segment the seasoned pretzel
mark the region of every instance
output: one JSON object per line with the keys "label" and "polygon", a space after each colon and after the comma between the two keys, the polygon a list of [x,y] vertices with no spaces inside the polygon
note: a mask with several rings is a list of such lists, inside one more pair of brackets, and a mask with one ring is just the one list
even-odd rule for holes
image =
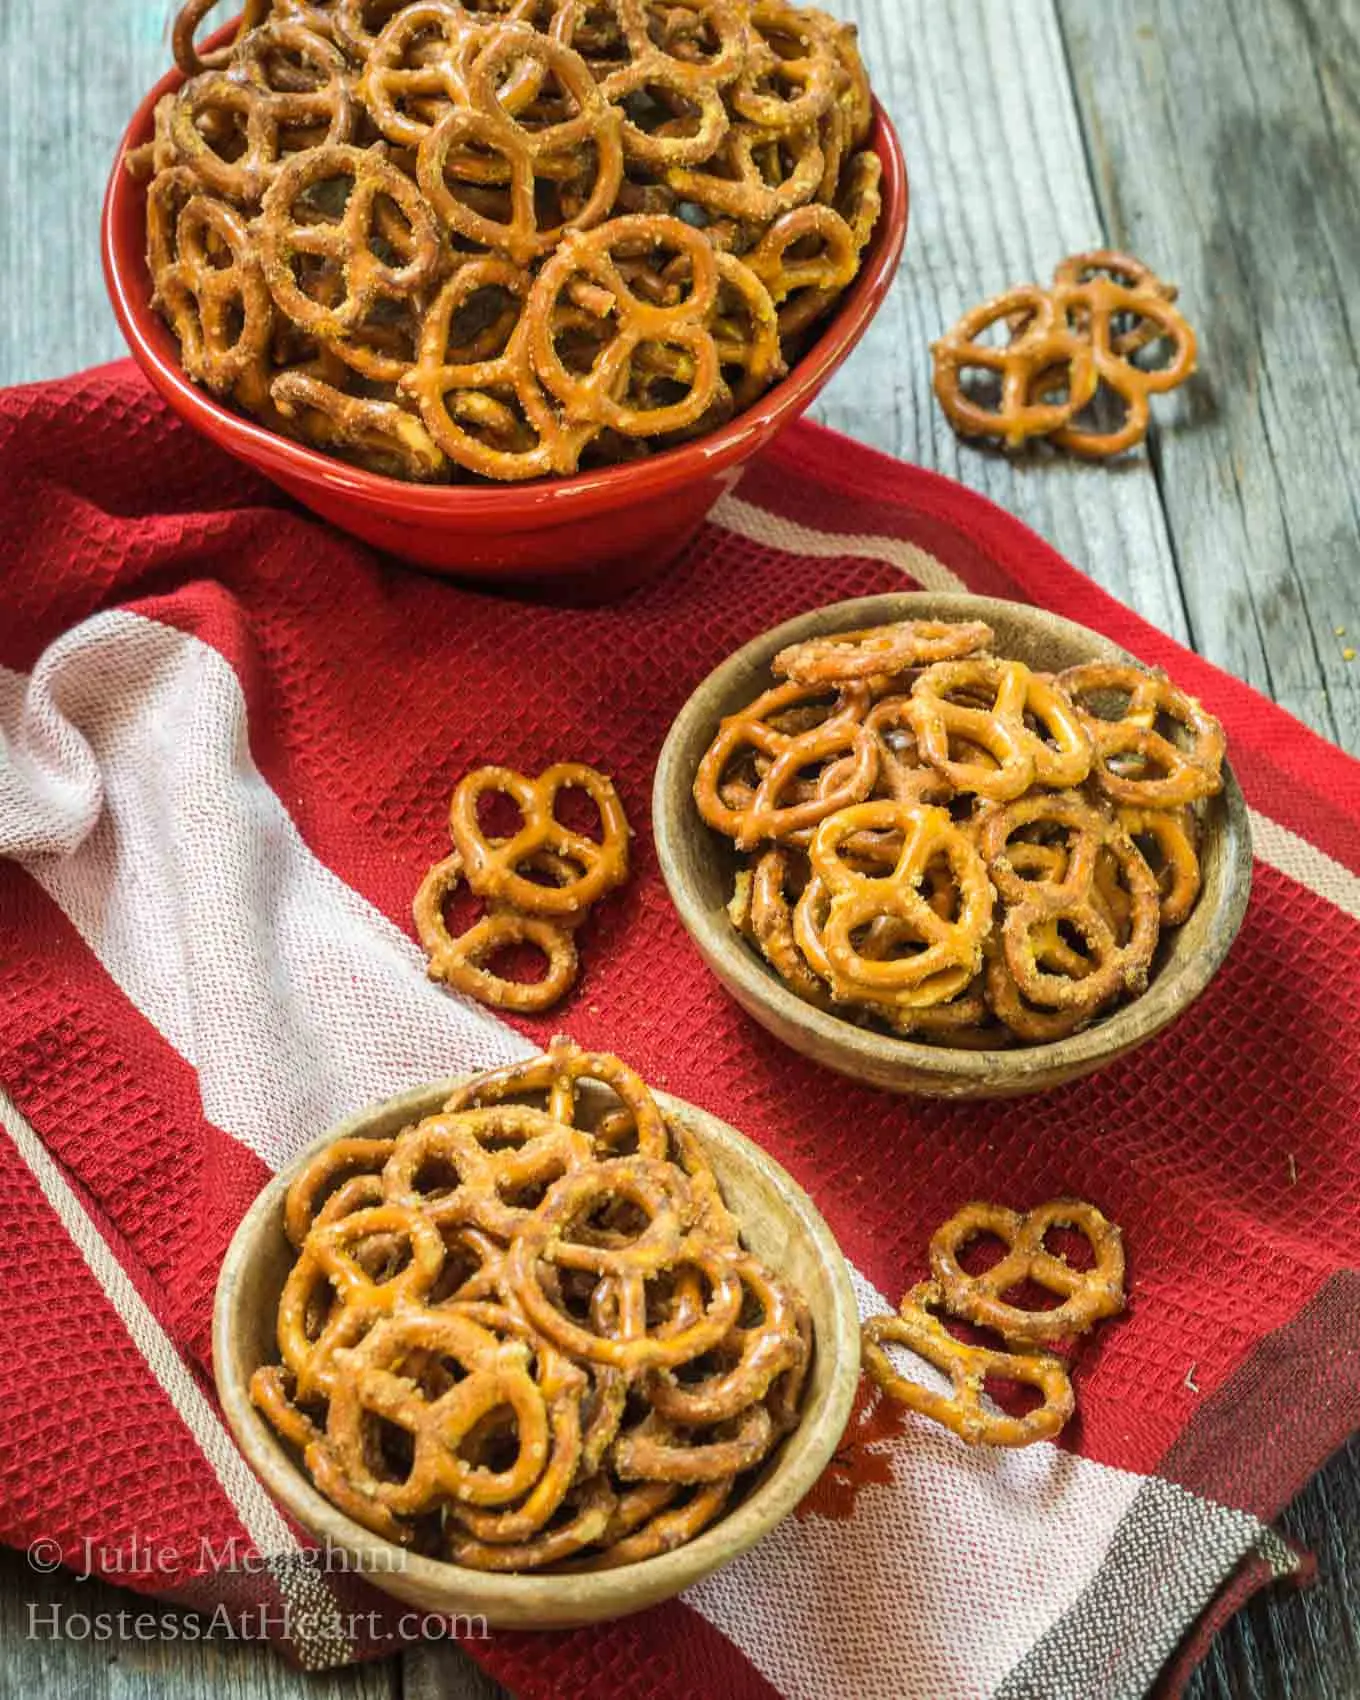
{"label": "seasoned pretzel", "polygon": [[[468,240],[495,249],[522,266],[555,248],[572,231],[600,224],[614,204],[622,178],[623,156],[619,114],[606,104],[583,61],[572,50],[520,23],[473,31],[465,48],[466,103],[453,106],[419,142],[417,177],[425,196],[447,226]],[[570,217],[557,224],[540,225],[534,185],[545,163],[588,147],[594,150],[595,181],[590,194]],[[556,121],[532,129],[509,114],[499,95],[500,82],[508,75],[521,75],[528,64],[557,81],[574,112]],[[507,217],[478,209],[450,186],[450,176],[459,182],[459,155],[473,151],[498,157],[508,176]]]}
{"label": "seasoned pretzel", "polygon": [[[1163,928],[1178,925],[1187,919],[1197,901],[1203,880],[1195,842],[1194,819],[1188,808],[1142,808],[1125,805],[1116,808],[1116,820],[1144,855],[1156,877],[1161,895],[1160,921]],[[1145,843],[1155,850],[1156,861],[1147,855]],[[1101,882],[1102,868],[1097,866],[1097,884]]]}
{"label": "seasoned pretzel", "polygon": [[[418,1212],[386,1204],[359,1210],[326,1224],[314,1224],[284,1285],[278,1312],[278,1344],[285,1366],[294,1374],[300,1399],[331,1391],[336,1371],[336,1353],[356,1343],[378,1321],[428,1294],[442,1270],[446,1251],[437,1229]],[[367,1252],[373,1255],[379,1267],[374,1275],[360,1258]],[[405,1265],[391,1254],[402,1246],[410,1252]],[[317,1310],[327,1295],[332,1299],[328,1309]]]}
{"label": "seasoned pretzel", "polygon": [[680,200],[692,202],[718,215],[747,224],[766,224],[813,199],[825,171],[825,159],[815,127],[781,134],[741,121],[732,124],[711,159],[701,166],[669,166],[665,182]]}
{"label": "seasoned pretzel", "polygon": [[[584,1168],[595,1160],[589,1134],[557,1122],[544,1112],[522,1104],[499,1104],[429,1117],[399,1136],[381,1177],[386,1201],[419,1212],[438,1227],[470,1225],[500,1241],[509,1240],[529,1218],[530,1206],[505,1202],[505,1193],[521,1198],[528,1188],[544,1190],[569,1170]],[[429,1184],[422,1178],[431,1166],[441,1175],[452,1170],[457,1182]]]}
{"label": "seasoned pretzel", "polygon": [[[1057,1199],[1021,1215],[1002,1206],[976,1201],[967,1205],[935,1231],[929,1251],[932,1274],[950,1311],[978,1325],[995,1329],[1009,1341],[1024,1344],[1053,1341],[1088,1331],[1096,1322],[1123,1310],[1125,1261],[1120,1230],[1093,1205],[1076,1199]],[[1074,1228],[1086,1239],[1095,1260],[1091,1269],[1078,1270],[1044,1247],[1045,1236],[1056,1227]],[[1008,1247],[1002,1259],[978,1276],[967,1273],[959,1263],[960,1250],[978,1234],[995,1235]],[[1027,1309],[1006,1300],[1004,1294],[1028,1281],[1059,1297],[1060,1303],[1052,1309]]]}
{"label": "seasoned pretzel", "polygon": [[[963,435],[1000,437],[1006,449],[1019,449],[1032,437],[1049,435],[1068,424],[1095,396],[1098,380],[1096,362],[1089,339],[1071,326],[1051,295],[1034,285],[1023,285],[992,298],[965,314],[945,335],[932,344],[935,394],[954,428]],[[964,390],[961,375],[970,369],[996,373],[1001,389],[995,408]],[[1010,340],[999,346],[981,341],[985,333],[1000,322],[1012,326]],[[1047,398],[1056,374],[1065,378],[1065,394],[1059,401]],[[1047,380],[1043,395],[1038,393],[1040,379]]]}
{"label": "seasoned pretzel", "polygon": [[772,672],[800,683],[822,685],[872,679],[943,661],[969,656],[990,646],[994,634],[984,623],[907,620],[888,625],[845,632],[800,642],[777,652],[771,664]]}
{"label": "seasoned pretzel", "polygon": [[[335,1141],[324,1148],[292,1182],[285,1201],[285,1230],[291,1243],[299,1250],[325,1202],[355,1177],[377,1178],[391,1153],[395,1142],[391,1139],[349,1138]],[[380,1185],[377,1200],[382,1198]]]}
{"label": "seasoned pretzel", "polygon": [[[1061,447],[1084,455],[1106,457],[1118,454],[1144,439],[1150,419],[1149,395],[1169,391],[1184,382],[1196,370],[1197,346],[1193,328],[1170,300],[1148,291],[1127,288],[1107,278],[1095,278],[1084,284],[1060,287],[1054,292],[1059,311],[1078,324],[1090,343],[1098,383],[1119,395],[1124,407],[1123,423],[1111,431],[1078,424],[1074,417],[1061,422],[1053,432],[1053,440]],[[1151,368],[1134,364],[1124,334],[1116,331],[1116,321],[1133,316],[1138,320],[1139,347],[1164,338],[1174,350],[1166,366]]]}
{"label": "seasoned pretzel", "polygon": [[532,1571],[559,1564],[606,1537],[617,1498],[606,1480],[598,1476],[581,1481],[568,1497],[567,1515],[543,1532],[515,1544],[498,1544],[459,1534],[453,1525],[446,1534],[446,1556],[454,1563],[476,1569],[500,1572]]}
{"label": "seasoned pretzel", "polygon": [[[1147,672],[1131,665],[1095,662],[1066,670],[1057,681],[1073,701],[1095,746],[1095,775],[1102,790],[1118,804],[1146,808],[1171,808],[1216,794],[1221,788],[1225,740],[1221,724],[1160,672]],[[1186,748],[1156,729],[1159,718],[1166,718],[1189,742]],[[1101,706],[1113,700],[1121,705],[1113,718]]]}
{"label": "seasoned pretzel", "polygon": [[447,462],[418,417],[393,403],[351,395],[306,373],[285,371],[273,381],[269,391],[276,408],[309,441],[352,455],[362,464],[415,481],[428,481],[441,477]]}
{"label": "seasoned pretzel", "polygon": [[[629,215],[588,230],[569,232],[540,272],[530,299],[531,345],[536,373],[572,422],[610,428],[627,437],[660,435],[682,429],[700,418],[713,401],[720,379],[718,352],[709,324],[718,296],[718,270],[714,251],[703,235],[679,220],[665,216]],[[684,396],[667,405],[636,408],[625,399],[638,349],[644,344],[660,346],[687,356],[692,365]],[[599,320],[607,319],[611,333],[586,371],[572,371],[564,362],[555,337],[554,322],[561,298],[572,291],[585,299]],[[658,252],[671,254],[684,265],[687,286],[681,299],[658,305],[630,283],[622,262]]]}
{"label": "seasoned pretzel", "polygon": [[[628,877],[630,829],[616,790],[609,778],[584,764],[567,762],[551,766],[535,779],[504,766],[480,767],[462,778],[454,792],[450,809],[450,831],[471,889],[493,902],[510,904],[526,915],[552,919],[575,916]],[[598,841],[564,827],[554,813],[559,792],[569,789],[584,790],[598,809],[603,837]],[[519,830],[506,840],[488,839],[478,820],[478,804],[483,795],[503,793],[514,802],[523,818]],[[519,871],[522,864],[546,851],[580,871],[578,876],[553,886],[536,884]]]}
{"label": "seasoned pretzel", "polygon": [[[507,260],[491,257],[466,261],[446,284],[426,315],[415,367],[400,380],[403,391],[415,399],[431,436],[450,460],[476,474],[511,481],[574,470],[596,427],[565,424],[548,400],[533,373],[529,343],[531,326],[527,303],[532,280],[528,273]],[[512,305],[510,314],[493,323],[493,329],[511,326],[504,340],[481,338],[470,347],[456,346],[458,315],[484,293],[501,292]]]}
{"label": "seasoned pretzel", "polygon": [[[264,273],[275,302],[297,325],[323,336],[342,336],[367,321],[379,301],[406,299],[432,281],[439,263],[439,239],[432,214],[413,184],[376,150],[327,145],[294,156],[278,170],[265,197],[258,225]],[[338,180],[352,184],[343,211],[337,218],[302,222],[300,202],[313,185]],[[302,257],[329,262],[335,267],[344,289],[337,299],[325,305],[304,291],[295,268]],[[389,262],[374,247],[381,201],[395,207],[404,248]]]}
{"label": "seasoned pretzel", "polygon": [[[1060,1360],[1045,1352],[1017,1351],[1003,1352],[965,1343],[952,1336],[936,1314],[944,1300],[937,1283],[925,1282],[912,1289],[902,1300],[899,1314],[869,1318],[862,1327],[864,1369],[889,1396],[954,1432],[969,1445],[1022,1446],[1057,1435],[1070,1417],[1075,1405],[1070,1379]],[[1030,1385],[1040,1392],[1043,1402],[1023,1417],[1016,1419],[984,1403],[985,1382],[991,1377]],[[900,1375],[885,1350],[885,1342],[900,1345],[948,1375],[952,1389],[947,1395]]]}
{"label": "seasoned pretzel", "polygon": [[466,52],[473,43],[474,17],[450,0],[420,0],[395,12],[375,39],[364,66],[358,90],[373,121],[386,139],[402,147],[418,147],[434,125],[429,115],[432,108],[442,114],[449,106],[468,103]]}
{"label": "seasoned pretzel", "polygon": [[[686,1217],[694,1214],[687,1186],[682,1193],[669,1167],[636,1156],[600,1162],[592,1169],[567,1174],[554,1184],[514,1241],[507,1260],[507,1289],[513,1300],[548,1339],[573,1356],[627,1370],[668,1367],[690,1360],[719,1343],[735,1320],[741,1304],[741,1284],[730,1257],[684,1235]],[[613,1331],[603,1334],[574,1321],[554,1304],[544,1287],[540,1264],[613,1276],[618,1284],[618,1324]],[[687,1327],[666,1334],[648,1332],[645,1313],[645,1279],[675,1265],[694,1267],[708,1283],[712,1295],[706,1309]],[[623,1246],[596,1246],[565,1238],[567,1231],[584,1215],[608,1199],[626,1200],[643,1214],[646,1226]]]}
{"label": "seasoned pretzel", "polygon": [[[432,867],[418,890],[412,909],[417,930],[429,958],[427,970],[430,978],[440,980],[490,1006],[537,1014],[560,1001],[575,983],[580,962],[569,923],[543,914],[527,914],[493,902],[486,915],[461,935],[450,935],[444,917],[444,905],[465,875],[465,863],[457,851]],[[500,950],[515,944],[530,945],[542,953],[547,965],[545,975],[538,981],[512,981],[490,971],[484,964]]]}
{"label": "seasoned pretzel", "polygon": [[[806,955],[808,922],[816,911],[807,891],[823,891],[829,899],[815,954],[825,959],[833,998],[851,996],[911,1008],[948,1002],[977,975],[981,965],[981,944],[991,926],[992,895],[985,868],[974,846],[943,809],[878,800],[846,808],[819,825],[808,851],[816,885],[805,890],[796,919],[796,935]],[[901,834],[901,846],[887,874],[858,872],[841,857],[842,845],[860,831]],[[919,891],[929,863],[943,858],[958,889],[958,914],[953,920],[942,916]],[[908,956],[866,955],[857,935],[881,921],[897,923],[920,949]]]}
{"label": "seasoned pretzel", "polygon": [[527,1094],[544,1095],[544,1106],[555,1123],[576,1127],[585,1104],[579,1090],[583,1082],[601,1084],[615,1097],[630,1122],[640,1155],[662,1161],[669,1151],[666,1123],[643,1078],[613,1055],[585,1051],[564,1035],[554,1035],[544,1055],[483,1074],[448,1098],[444,1109],[453,1111],[502,1103]]}
{"label": "seasoned pretzel", "polygon": [[[808,1351],[800,1326],[799,1302],[793,1293],[755,1258],[743,1255],[735,1266],[747,1296],[760,1308],[760,1323],[733,1326],[716,1351],[725,1366],[696,1382],[680,1384],[671,1370],[651,1371],[646,1378],[646,1395],[653,1411],[664,1420],[687,1426],[708,1425],[737,1419],[745,1409],[763,1399],[777,1377],[802,1363]],[[712,1480],[714,1475],[677,1477],[643,1467],[639,1473],[659,1479]],[[644,1462],[634,1452],[634,1463]]]}
{"label": "seasoned pretzel", "polygon": [[[618,57],[611,57],[598,81],[602,96],[623,113],[622,134],[627,159],[655,170],[703,162],[712,155],[728,130],[729,119],[721,90],[741,73],[747,62],[746,30],[741,10],[732,0],[679,0],[672,12],[687,26],[681,40],[690,45],[697,31],[706,27],[716,40],[712,54],[693,58],[676,54],[654,39],[647,0],[560,0],[553,17],[552,32],[557,39],[572,46],[584,18],[602,8],[616,21]],[[628,100],[644,91],[654,99],[658,91],[695,114],[679,133],[668,126],[648,131],[628,116]]]}
{"label": "seasoned pretzel", "polygon": [[[534,1490],[550,1460],[551,1417],[543,1388],[531,1372],[530,1348],[521,1338],[504,1339],[452,1309],[439,1312],[408,1310],[385,1319],[346,1357],[346,1373],[331,1385],[326,1444],[355,1488],[397,1516],[421,1515],[449,1495],[481,1507],[505,1507]],[[502,1409],[514,1414],[515,1454],[501,1469],[471,1463],[461,1455],[461,1444],[481,1422]],[[413,1463],[404,1480],[395,1481],[376,1475],[370,1465],[369,1422],[377,1417],[406,1431],[413,1449]],[[406,1370],[415,1353],[457,1363],[465,1373],[450,1389],[432,1396]],[[556,1391],[558,1399],[580,1398],[580,1383]]]}
{"label": "seasoned pretzel", "polygon": [[749,46],[746,65],[732,93],[732,107],[744,119],[767,133],[780,134],[804,131],[821,119],[836,98],[842,65],[839,26],[822,12],[769,0],[755,0],[747,12]]}
{"label": "seasoned pretzel", "polygon": [[[1092,743],[1073,706],[1059,687],[1035,674],[1021,662],[977,657],[968,660],[937,663],[914,682],[908,714],[922,755],[957,788],[994,801],[1017,797],[1033,784],[1068,787],[1080,784],[1091,771]],[[962,739],[984,751],[996,764],[995,768],[950,756],[950,739]],[[1025,717],[1035,720],[1044,736],[1029,729]]]}
{"label": "seasoned pretzel", "polygon": [[[661,1555],[687,1543],[711,1523],[723,1509],[731,1495],[734,1480],[730,1479],[696,1486],[682,1504],[658,1509],[630,1533],[614,1533],[622,1524],[611,1523],[605,1533],[606,1550],[567,1568],[588,1571],[609,1569]],[[658,1487],[675,1488],[678,1484],[650,1484],[624,1497],[638,1499],[644,1511],[656,1504]]]}
{"label": "seasoned pretzel", "polygon": [[[251,31],[236,51],[231,71],[207,71],[184,84],[169,119],[170,137],[178,158],[195,172],[203,186],[224,197],[256,205],[288,155],[312,142],[337,147],[349,143],[356,129],[357,111],[343,57],[332,44],[297,24],[273,23]],[[276,87],[271,68],[273,54],[291,55],[301,62],[305,75],[282,78],[291,86]],[[232,158],[220,148],[239,139],[245,144]]]}
{"label": "seasoned pretzel", "polygon": [[762,853],[755,863],[751,876],[749,909],[750,933],[766,959],[792,991],[804,1001],[821,1008],[831,1008],[827,986],[810,968],[796,945],[793,923],[793,908],[788,889],[792,868],[792,852],[780,846],[774,846]]}
{"label": "seasoned pretzel", "polygon": [[[870,705],[868,691],[857,684],[841,690],[830,710],[796,732],[783,730],[778,722],[789,712],[817,706],[826,694],[825,687],[790,684],[774,686],[741,711],[725,717],[698,770],[694,787],[695,801],[706,823],[736,840],[739,847],[751,847],[764,836],[790,842],[841,807],[867,798],[877,771],[877,743],[862,723]],[[756,786],[730,801],[725,798],[729,772],[742,758],[753,753],[768,763]],[[781,799],[812,762],[827,763],[813,796],[782,803]],[[851,757],[844,766],[832,758]]]}
{"label": "seasoned pretzel", "polygon": [[[1118,250],[1098,249],[1071,256],[1059,263],[1053,274],[1054,287],[1080,286],[1098,278],[1108,279],[1132,291],[1154,294],[1168,302],[1174,302],[1179,294],[1177,286],[1161,279],[1146,265],[1135,257]],[[1161,333],[1157,322],[1140,320],[1133,327],[1116,335],[1112,342],[1114,352],[1126,358],[1158,338]]]}
{"label": "seasoned pretzel", "polygon": [[[1143,991],[1159,934],[1160,896],[1155,877],[1125,831],[1075,793],[1035,794],[988,813],[979,825],[978,843],[992,880],[1006,907],[1002,938],[1009,973],[1025,998],[1045,1009],[1092,1014],[1122,990]],[[1065,835],[1066,863],[1061,877],[1028,880],[1010,864],[1009,845],[1013,833],[1036,826]],[[1102,853],[1113,857],[1129,897],[1128,936],[1120,940],[1096,889],[1097,862]],[[1076,973],[1058,951],[1060,926],[1076,932],[1086,946],[1083,970]]]}
{"label": "seasoned pretzel", "polygon": [[[813,291],[819,299],[833,298],[849,285],[859,269],[859,251],[851,228],[833,206],[811,202],[777,218],[745,261],[767,287],[776,306],[782,307],[790,297]],[[814,253],[806,251],[811,243],[817,244]]]}
{"label": "seasoned pretzel", "polygon": [[730,1480],[735,1474],[754,1467],[769,1451],[776,1437],[772,1418],[763,1404],[746,1405],[740,1416],[716,1425],[712,1431],[693,1429],[672,1424],[652,1410],[636,1427],[621,1434],[611,1450],[614,1471],[624,1481],[641,1479],[690,1483],[712,1483]]}
{"label": "seasoned pretzel", "polygon": [[244,37],[267,18],[271,9],[271,0],[246,0],[231,42],[205,53],[197,48],[195,39],[199,25],[216,4],[218,0],[187,0],[175,17],[172,32],[172,50],[176,65],[190,78],[209,69],[221,69],[229,63],[235,48]]}
{"label": "seasoned pretzel", "polygon": [[251,398],[262,398],[266,383],[265,366],[274,312],[259,262],[252,252],[246,221],[234,207],[200,192],[194,175],[183,167],[161,172],[149,189],[147,207],[148,263],[154,286],[153,304],[167,317],[180,342],[182,363],[191,377],[221,395],[242,388]]}

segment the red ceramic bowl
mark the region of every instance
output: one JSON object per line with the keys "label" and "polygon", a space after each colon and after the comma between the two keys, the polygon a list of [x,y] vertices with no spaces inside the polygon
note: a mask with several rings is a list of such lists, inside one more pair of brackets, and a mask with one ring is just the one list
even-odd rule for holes
{"label": "red ceramic bowl", "polygon": [[172,70],[148,93],[126,132],[109,181],[102,218],[102,250],[106,281],[114,310],[133,356],[155,388],[184,420],[332,523],[382,550],[443,573],[477,579],[586,581],[596,594],[629,587],[674,559],[745,463],[806,409],[859,341],[892,282],[904,246],[909,193],[900,143],[878,104],[872,144],[883,164],[883,213],[859,274],[824,333],[787,378],[729,424],[701,439],[639,462],[558,479],[503,486],[419,486],[370,473],[281,437],[224,406],[183,374],[173,334],[150,306],[151,287],[145,261],[144,190],[124,169],[125,152],[151,137],[155,102],[184,79]]}

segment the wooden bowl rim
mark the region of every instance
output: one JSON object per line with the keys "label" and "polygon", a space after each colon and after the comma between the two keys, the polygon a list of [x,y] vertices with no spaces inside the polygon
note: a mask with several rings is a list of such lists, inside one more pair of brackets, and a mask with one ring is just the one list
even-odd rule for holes
{"label": "wooden bowl rim", "polygon": [[653,786],[653,833],[661,872],[680,919],[706,959],[718,959],[749,1002],[771,1009],[785,1024],[802,1030],[847,1061],[859,1061],[879,1075],[890,1070],[981,1086],[1049,1073],[1083,1073],[1162,1030],[1199,996],[1223,962],[1240,927],[1250,894],[1253,858],[1247,805],[1229,762],[1224,761],[1221,825],[1225,874],[1206,949],[1182,962],[1163,964],[1146,993],[1082,1032],[1047,1045],[976,1051],[924,1044],[865,1029],[809,1005],[790,991],[736,934],[724,910],[706,907],[682,873],[681,841],[697,816],[692,797],[694,771],[687,771],[684,751],[702,727],[710,739],[717,728],[708,700],[748,675],[755,695],[776,651],[814,636],[910,618],[995,621],[998,609],[1021,624],[1042,624],[1090,647],[1091,657],[1144,664],[1113,640],[1063,616],[1030,604],[961,592],[901,591],[845,600],[800,614],[752,639],[714,668],[691,694],[673,722],[658,759]]}
{"label": "wooden bowl rim", "polygon": [[570,1590],[589,1598],[579,1621],[598,1621],[627,1614],[638,1592],[654,1603],[677,1593],[744,1553],[795,1509],[829,1463],[849,1419],[859,1379],[860,1318],[844,1254],[810,1197],[768,1153],[719,1117],[665,1091],[653,1091],[662,1109],[689,1122],[703,1141],[725,1148],[754,1171],[762,1186],[780,1197],[827,1273],[830,1298],[829,1328],[818,1322],[816,1358],[829,1369],[822,1408],[805,1410],[800,1427],[786,1438],[767,1471],[735,1509],[675,1551],[603,1572],[547,1575],[485,1572],[407,1552],[344,1516],[315,1488],[250,1401],[247,1385],[235,1375],[234,1329],[241,1272],[271,1232],[282,1233],[282,1201],[292,1179],[317,1152],[337,1139],[361,1135],[378,1119],[417,1119],[436,1112],[452,1092],[474,1076],[460,1074],[367,1105],[320,1135],[269,1180],[241,1220],[224,1257],[215,1291],[212,1339],[214,1380],[229,1428],[251,1468],[288,1512],[317,1538],[361,1557],[363,1576],[381,1590],[392,1571],[450,1599],[450,1609],[494,1619],[497,1607],[509,1607],[519,1628],[541,1608],[547,1628],[567,1623],[549,1610]]}

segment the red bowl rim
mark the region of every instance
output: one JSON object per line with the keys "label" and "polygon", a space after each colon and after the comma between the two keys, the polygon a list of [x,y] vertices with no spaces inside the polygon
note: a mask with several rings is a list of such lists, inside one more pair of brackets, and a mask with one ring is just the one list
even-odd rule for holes
{"label": "red bowl rim", "polygon": [[[908,217],[908,182],[899,139],[879,101],[874,101],[875,124],[870,140],[883,165],[883,211],[865,263],[826,331],[782,381],[734,420],[703,438],[637,462],[559,478],[496,486],[422,485],[366,471],[284,437],[228,409],[190,379],[166,350],[171,334],[151,310],[142,243],[130,244],[120,233],[128,221],[128,199],[144,192],[125,169],[125,155],[152,135],[155,102],[185,80],[174,67],[155,84],[138,107],[118,148],[103,204],[100,240],[106,285],[118,323],[137,362],[171,404],[210,437],[282,479],[325,485],[364,505],[432,519],[508,517],[507,509],[569,503],[577,513],[622,506],[638,494],[713,476],[745,459],[778,428],[798,416],[863,334],[891,284],[903,251]],[[212,35],[208,46],[229,40],[234,24]]]}

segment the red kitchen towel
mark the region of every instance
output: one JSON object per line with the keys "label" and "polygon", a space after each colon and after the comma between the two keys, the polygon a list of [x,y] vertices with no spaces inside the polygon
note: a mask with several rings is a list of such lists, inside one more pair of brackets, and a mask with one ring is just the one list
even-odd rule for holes
{"label": "red kitchen towel", "polygon": [[[677,1601],[618,1625],[549,1636],[494,1634],[470,1650],[521,1696],[598,1693],[954,1700],[954,1696],[1130,1696],[1178,1683],[1214,1622],[1253,1587],[1301,1566],[1269,1521],[1360,1418],[1360,766],[1112,601],[1021,525],[970,492],[803,424],[748,473],[674,569],[616,606],[573,610],[482,594],[406,570],[331,532],[172,420],[126,364],[0,397],[0,1119],[6,1348],[0,1368],[0,1536],[207,1612],[220,1603],[313,1667],[392,1650],[422,1626],[317,1555],[275,1509],[230,1442],[210,1391],[209,1328],[214,1278],[232,1229],[272,1168],[351,1108],[422,1080],[528,1053],[559,1026],[730,1120],[768,1148],[814,1195],[851,1261],[865,1311],[884,1308],[921,1275],[929,1229],[973,1195],[1026,1206],[1060,1193],[1090,1196],[1125,1229],[1132,1303],[1079,1358],[1079,1416],[1056,1446],[976,1452],[896,1407],[865,1399],[830,1469],[797,1514],[744,1558]],[[1171,673],[1222,717],[1253,814],[1256,882],[1242,935],[1209,991],[1166,1035],[1096,1077],[1038,1099],[987,1106],[893,1099],[814,1068],[746,1019],[704,969],[669,906],[648,835],[650,774],[668,724],[697,680],[741,642],[799,610],[907,584],[1030,599],[1102,630]],[[506,1023],[426,982],[408,911],[420,875],[444,851],[446,797],[462,771],[498,759],[532,770],[569,757],[614,773],[638,834],[635,877],[592,918],[578,991],[546,1020]]]}

